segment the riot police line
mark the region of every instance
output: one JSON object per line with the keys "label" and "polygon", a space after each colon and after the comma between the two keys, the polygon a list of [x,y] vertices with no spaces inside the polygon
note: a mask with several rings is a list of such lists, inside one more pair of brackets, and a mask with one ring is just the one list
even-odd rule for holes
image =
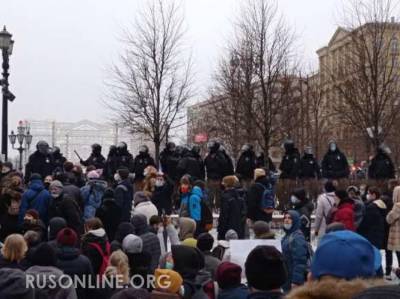
{"label": "riot police line", "polygon": [[[235,166],[231,157],[220,142],[213,140],[207,144],[207,153],[203,159],[199,145],[187,146],[177,146],[172,142],[168,142],[165,148],[160,153],[160,169],[174,185],[178,186],[180,178],[188,173],[194,181],[201,180],[206,182],[208,189],[208,195],[215,208],[219,206],[223,178],[230,175],[236,175],[239,179],[243,188],[247,189],[254,180],[254,169],[263,167],[272,178],[278,179],[275,187],[278,204],[278,209],[284,209],[286,201],[297,187],[304,187],[309,198],[315,199],[322,190],[322,182],[329,180],[334,180],[339,184],[347,187],[349,183],[350,167],[346,156],[339,148],[334,140],[329,142],[327,151],[319,164],[313,153],[312,147],[306,147],[302,155],[292,140],[285,140],[284,145],[284,155],[277,170],[270,157],[261,152],[256,152],[251,144],[244,144]],[[141,190],[144,177],[144,171],[147,166],[156,166],[155,159],[149,154],[149,148],[145,145],[140,146],[138,154],[134,157],[129,151],[126,142],[121,142],[110,147],[107,157],[103,157],[101,144],[93,144],[90,156],[85,159],[78,155],[81,165],[91,169],[101,169],[102,177],[110,183],[114,182],[114,177],[118,169],[125,168],[132,174],[135,190]],[[39,141],[36,146],[36,151],[29,157],[25,170],[25,178],[29,180],[30,174],[37,173],[44,178],[57,172],[64,172],[67,160],[62,154],[59,147],[50,148],[49,144],[44,141]],[[384,186],[388,180],[395,177],[395,168],[390,157],[390,149],[383,144],[377,148],[376,154],[370,162],[367,174],[360,176],[373,180],[376,185]]]}

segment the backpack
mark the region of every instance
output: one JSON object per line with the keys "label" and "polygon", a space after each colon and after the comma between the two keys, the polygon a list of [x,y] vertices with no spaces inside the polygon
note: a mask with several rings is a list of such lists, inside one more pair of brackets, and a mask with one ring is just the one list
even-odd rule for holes
{"label": "backpack", "polygon": [[99,244],[92,242],[88,244],[91,247],[95,248],[102,258],[102,263],[100,267],[99,271],[97,274],[101,277],[102,277],[109,263],[110,251],[110,244],[107,240],[106,245],[106,252],[104,252]]}
{"label": "backpack", "polygon": [[268,187],[266,187],[260,183],[255,183],[258,185],[262,186],[264,190],[261,199],[261,205],[266,205],[274,209],[275,207],[275,196],[272,185],[270,183]]}
{"label": "backpack", "polygon": [[212,229],[213,225],[213,216],[211,208],[208,206],[203,198],[202,197],[200,202],[201,208],[201,224],[203,228],[207,231],[209,231]]}

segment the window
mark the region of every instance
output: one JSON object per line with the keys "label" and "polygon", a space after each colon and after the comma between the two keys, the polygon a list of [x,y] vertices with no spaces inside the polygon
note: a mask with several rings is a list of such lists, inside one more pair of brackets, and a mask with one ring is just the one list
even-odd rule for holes
{"label": "window", "polygon": [[391,51],[392,54],[397,54],[398,52],[398,40],[395,36],[391,41],[390,43]]}

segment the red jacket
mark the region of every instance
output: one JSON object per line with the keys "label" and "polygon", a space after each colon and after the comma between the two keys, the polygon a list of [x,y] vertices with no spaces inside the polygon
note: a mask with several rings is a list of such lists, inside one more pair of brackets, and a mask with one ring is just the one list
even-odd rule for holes
{"label": "red jacket", "polygon": [[334,215],[333,220],[335,222],[339,222],[343,224],[347,230],[355,231],[356,229],[354,223],[354,204],[350,203],[343,203],[338,206],[337,210]]}

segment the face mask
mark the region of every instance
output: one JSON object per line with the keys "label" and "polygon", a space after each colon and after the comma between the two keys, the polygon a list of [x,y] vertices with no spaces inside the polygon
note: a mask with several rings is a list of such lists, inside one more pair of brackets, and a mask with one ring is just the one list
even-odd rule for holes
{"label": "face mask", "polygon": [[189,191],[189,186],[187,185],[182,185],[180,189],[181,193],[188,193]]}
{"label": "face mask", "polygon": [[366,198],[367,198],[368,201],[373,200],[373,196],[371,194],[367,194]]}
{"label": "face mask", "polygon": [[114,175],[114,180],[117,182],[121,181],[121,178],[119,174],[117,173],[115,174]]}
{"label": "face mask", "polygon": [[164,181],[162,180],[156,180],[155,183],[156,188],[157,187],[161,187],[164,186]]}
{"label": "face mask", "polygon": [[292,224],[283,224],[284,229],[288,231],[292,228]]}
{"label": "face mask", "polygon": [[336,149],[336,144],[331,144],[330,146],[330,150],[333,151],[337,150]]}
{"label": "face mask", "polygon": [[300,202],[300,200],[295,196],[291,196],[291,199],[290,197],[292,204],[296,204]]}
{"label": "face mask", "polygon": [[172,270],[174,266],[173,263],[167,261],[165,265],[165,268],[171,270]]}

